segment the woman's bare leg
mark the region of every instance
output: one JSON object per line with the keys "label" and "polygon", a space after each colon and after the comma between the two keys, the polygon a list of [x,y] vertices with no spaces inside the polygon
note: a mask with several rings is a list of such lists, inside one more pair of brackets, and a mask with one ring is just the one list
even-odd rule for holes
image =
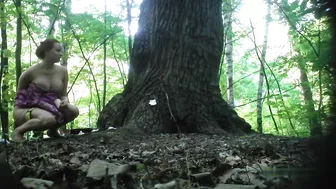
{"label": "woman's bare leg", "polygon": [[40,120],[36,118],[29,120],[22,125],[14,129],[12,136],[13,141],[19,142],[25,140],[24,135],[27,131],[34,130],[40,130],[40,125],[41,127]]}
{"label": "woman's bare leg", "polygon": [[68,104],[66,107],[62,108],[60,108],[60,110],[64,116],[65,122],[65,124],[72,121],[77,117],[78,117],[79,113],[79,109],[75,106],[71,104]]}
{"label": "woman's bare leg", "polygon": [[42,109],[36,108],[34,108],[31,112],[31,119],[26,121],[25,118],[25,112],[29,110],[27,109],[18,109],[14,111],[14,118],[17,122],[18,126],[13,132],[13,140],[19,142],[24,140],[24,136],[23,138],[24,133],[28,132],[29,131],[41,131],[46,130],[52,128],[56,126],[56,120],[54,116],[49,112]]}
{"label": "woman's bare leg", "polygon": [[77,107],[71,104],[68,104],[68,105],[59,109],[62,113],[64,117],[64,123],[56,126],[58,127],[56,128],[52,128],[48,130],[47,135],[50,137],[60,137],[60,135],[57,130],[58,129],[62,129],[64,130],[60,132],[66,133],[65,132],[67,122],[68,123],[74,120],[79,115],[79,111]]}

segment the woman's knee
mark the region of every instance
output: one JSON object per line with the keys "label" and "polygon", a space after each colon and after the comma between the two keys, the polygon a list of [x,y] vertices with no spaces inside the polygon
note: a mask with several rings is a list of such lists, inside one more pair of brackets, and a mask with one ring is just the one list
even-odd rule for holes
{"label": "woman's knee", "polygon": [[57,124],[55,117],[51,115],[45,115],[40,117],[39,117],[41,124],[42,125],[47,127],[51,127],[56,126],[56,122]]}
{"label": "woman's knee", "polygon": [[79,114],[79,110],[76,106],[72,105],[69,109],[73,117],[76,118]]}
{"label": "woman's knee", "polygon": [[62,112],[65,117],[67,121],[71,121],[75,119],[77,116],[78,118],[79,113],[79,109],[75,106],[73,105],[69,105],[67,109]]}
{"label": "woman's knee", "polygon": [[55,117],[49,112],[45,110],[37,108],[34,108],[32,111],[32,118],[36,118],[40,120],[40,124],[45,127],[51,127],[55,126],[57,122]]}
{"label": "woman's knee", "polygon": [[79,115],[79,110],[75,105],[74,108],[73,112],[74,118],[78,117]]}
{"label": "woman's knee", "polygon": [[26,120],[25,116],[26,112],[28,109],[20,108],[15,107],[13,113],[14,124],[15,128],[21,125],[26,122]]}

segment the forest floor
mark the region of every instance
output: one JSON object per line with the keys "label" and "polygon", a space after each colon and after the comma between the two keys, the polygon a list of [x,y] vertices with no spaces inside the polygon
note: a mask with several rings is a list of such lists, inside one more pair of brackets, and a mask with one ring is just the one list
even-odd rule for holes
{"label": "forest floor", "polygon": [[[35,188],[52,184],[54,189],[79,188],[96,189],[101,188],[125,188],[129,189],[136,188],[178,189],[183,188],[250,189],[255,188],[301,188],[313,173],[312,167],[314,160],[314,155],[309,146],[309,140],[305,139],[268,135],[252,134],[240,136],[230,136],[187,134],[165,134],[149,135],[133,130],[122,129],[102,131],[81,135],[74,135],[61,139],[48,139],[25,142],[21,144],[11,143],[7,146],[10,162],[17,178],[35,178],[52,181],[40,184],[42,180],[26,181],[25,185]],[[3,142],[0,147],[0,152],[5,156],[5,146]]]}

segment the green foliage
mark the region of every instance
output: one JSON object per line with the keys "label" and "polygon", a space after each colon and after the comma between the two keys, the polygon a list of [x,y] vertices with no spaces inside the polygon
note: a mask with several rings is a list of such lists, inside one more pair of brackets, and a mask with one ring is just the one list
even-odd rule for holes
{"label": "green foliage", "polygon": [[[325,128],[326,119],[328,112],[328,94],[330,94],[330,74],[327,65],[332,56],[331,51],[331,35],[330,26],[324,18],[317,20],[315,19],[312,5],[307,1],[293,1],[283,0],[279,3],[272,3],[273,7],[276,11],[271,14],[274,19],[277,13],[280,20],[272,19],[275,22],[282,23],[289,27],[288,33],[288,37],[291,43],[291,50],[284,55],[279,56],[273,60],[267,59],[266,76],[268,77],[270,94],[267,94],[267,90],[265,85],[264,89],[263,106],[263,125],[265,133],[276,133],[275,127],[272,118],[274,118],[281,134],[286,135],[295,135],[295,132],[300,136],[310,136],[308,118],[312,114],[307,111],[300,82],[300,72],[298,68],[299,63],[306,65],[306,69],[312,90],[315,108],[318,114],[319,121]],[[259,78],[259,61],[254,49],[247,49],[241,53],[241,48],[246,45],[245,40],[250,35],[239,20],[234,23],[234,28],[240,28],[233,32],[239,37],[234,42],[234,50],[240,51],[240,55],[234,59],[234,86],[235,110],[256,129],[256,106],[257,90]],[[226,97],[226,86],[225,68],[221,69],[223,74],[220,78],[220,85],[224,100]],[[290,119],[296,131],[291,128]],[[276,80],[281,84],[279,90]],[[271,115],[269,109],[274,113]],[[270,68],[274,75],[270,73]]]}
{"label": "green foliage", "polygon": [[8,49],[4,49],[3,52],[3,56],[4,58],[8,58],[12,56],[12,52]]}

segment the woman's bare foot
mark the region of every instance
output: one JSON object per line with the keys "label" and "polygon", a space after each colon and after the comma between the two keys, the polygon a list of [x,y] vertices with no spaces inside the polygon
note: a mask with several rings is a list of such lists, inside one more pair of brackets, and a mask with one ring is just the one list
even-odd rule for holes
{"label": "woman's bare foot", "polygon": [[25,135],[17,131],[17,129],[15,129],[12,134],[12,140],[15,142],[22,142],[26,140],[24,136]]}

